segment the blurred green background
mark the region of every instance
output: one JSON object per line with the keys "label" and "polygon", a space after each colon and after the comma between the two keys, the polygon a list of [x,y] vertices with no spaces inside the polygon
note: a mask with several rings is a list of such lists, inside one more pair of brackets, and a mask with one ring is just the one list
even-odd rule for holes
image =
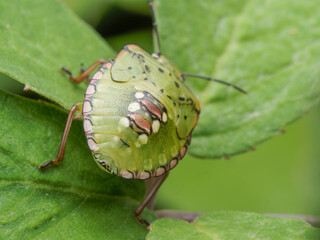
{"label": "blurred green background", "polygon": [[[156,202],[156,208],[162,208],[186,211],[203,212],[213,210],[238,210],[271,213],[282,213],[316,215],[320,213],[320,150],[318,146],[320,142],[320,130],[318,126],[320,122],[320,107],[317,107],[289,126],[285,127],[285,132],[257,146],[255,151],[250,152],[224,160],[211,160],[195,159],[187,155],[183,160],[170,174],[168,179],[160,190]],[[77,14],[100,33],[114,49],[119,50],[126,44],[135,43],[152,52],[151,21],[146,0],[63,0],[67,5]],[[36,94],[22,92],[23,85],[3,75],[0,75],[0,87],[12,92],[29,97],[38,98]]]}

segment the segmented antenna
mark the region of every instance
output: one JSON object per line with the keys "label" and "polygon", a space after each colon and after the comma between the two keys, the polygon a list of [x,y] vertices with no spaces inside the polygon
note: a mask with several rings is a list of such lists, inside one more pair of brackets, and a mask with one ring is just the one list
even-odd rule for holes
{"label": "segmented antenna", "polygon": [[210,77],[194,74],[190,73],[186,73],[184,72],[180,74],[183,76],[193,77],[203,79],[210,81],[213,81],[230,86],[241,92],[245,94],[247,94],[247,92],[241,88],[235,85],[228,82],[223,81],[218,79],[215,79]]}

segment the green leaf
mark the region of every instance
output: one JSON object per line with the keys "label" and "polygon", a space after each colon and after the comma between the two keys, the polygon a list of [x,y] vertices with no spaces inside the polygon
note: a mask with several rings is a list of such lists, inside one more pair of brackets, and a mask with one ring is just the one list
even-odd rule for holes
{"label": "green leaf", "polygon": [[[55,157],[57,152],[67,116],[66,113],[48,104],[33,101],[11,95],[0,91],[0,117],[1,121],[0,132],[0,239],[7,239],[133,239],[144,238],[147,229],[137,222],[133,213],[144,193],[143,181],[128,180],[106,173],[99,168],[93,159],[86,142],[81,121],[74,121],[67,143],[64,161],[43,171],[37,170],[39,165]],[[153,220],[154,216],[147,213],[147,220]]]}
{"label": "green leaf", "polygon": [[69,108],[75,103],[83,101],[83,96],[87,83],[83,83],[79,85],[75,84],[68,80],[68,76],[60,70],[62,66],[66,66],[76,75],[78,75],[82,64],[87,67],[100,58],[111,58],[115,56],[113,50],[107,46],[104,40],[88,26],[63,5],[54,0],[49,1],[41,0],[27,0],[25,1],[13,0],[11,1],[0,1],[0,7],[1,11],[0,18],[0,71],[21,82],[29,86],[34,91],[60,104],[65,108]]}
{"label": "green leaf", "polygon": [[137,31],[123,34],[118,36],[111,37],[107,39],[108,42],[115,50],[120,51],[123,47],[124,46],[129,43],[131,44],[135,44],[139,46],[143,46],[143,50],[144,49],[150,52],[153,52],[152,37],[152,31],[150,30],[141,30]]}
{"label": "green leaf", "polygon": [[200,216],[196,221],[191,224],[181,220],[175,219],[161,219],[152,223],[151,230],[148,234],[146,239],[151,240],[159,240],[164,239],[168,240],[172,239],[197,240],[207,240],[211,239],[218,240],[231,240],[235,239],[240,240],[254,239],[267,240],[315,240],[320,238],[320,230],[311,226],[302,220],[294,219],[287,219],[262,215],[253,213],[237,212],[217,212]]}
{"label": "green leaf", "polygon": [[107,14],[105,13],[114,14],[114,10],[123,9],[132,12],[143,14],[148,14],[149,10],[145,0],[90,0],[92,1],[84,0],[61,0],[64,2],[81,17],[87,22],[94,26],[98,25],[100,20]]}
{"label": "green leaf", "polygon": [[159,0],[156,3],[156,13],[163,50],[163,54],[177,65],[180,70],[210,76],[236,84],[250,92],[247,96],[225,86],[198,79],[186,79],[187,84],[198,94],[202,110],[199,123],[194,132],[189,152],[193,155],[200,157],[222,157],[246,151],[260,142],[276,134],[286,125],[299,117],[320,101],[320,63],[319,59],[320,49],[320,33],[319,29],[320,21],[320,6],[317,0],[304,1],[296,0],[284,0],[236,1],[238,0],[214,1],[209,0],[188,2],[183,1]]}

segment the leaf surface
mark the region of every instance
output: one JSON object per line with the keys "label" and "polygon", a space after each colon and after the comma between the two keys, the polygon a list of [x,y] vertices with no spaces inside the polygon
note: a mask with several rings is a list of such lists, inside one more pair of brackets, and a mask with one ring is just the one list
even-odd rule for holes
{"label": "leaf surface", "polygon": [[262,215],[261,214],[241,212],[218,212],[214,213],[209,213],[199,217],[197,219],[194,223],[190,224],[182,220],[174,219],[160,219],[152,223],[151,230],[148,234],[146,240],[160,240],[164,239],[169,240],[173,239],[196,240],[231,240],[235,239],[242,240],[252,239],[267,240],[315,240],[320,238],[320,230],[301,220],[295,219],[287,219]]}
{"label": "leaf surface", "polygon": [[320,53],[320,32],[318,27],[320,23],[320,6],[316,0],[305,1],[293,0],[278,1],[274,0],[244,1],[229,0],[225,1],[212,1],[208,0],[188,2],[183,1],[157,0],[156,5],[156,13],[163,53],[170,60],[183,72],[190,72],[217,78],[236,84],[250,93],[245,95],[231,88],[215,83],[209,83],[203,80],[187,78],[186,82],[196,93],[199,98],[202,110],[199,123],[193,134],[193,138],[189,153],[199,157],[222,157],[246,151],[253,147],[260,142],[276,134],[286,125],[299,117],[306,111],[319,102],[320,97],[320,62],[318,57]]}
{"label": "leaf surface", "polygon": [[14,0],[10,1],[0,1],[0,7],[1,11],[0,18],[0,72],[7,74],[14,79],[27,85],[34,91],[58,103],[64,107],[69,109],[73,104],[83,101],[83,96],[87,85],[86,81],[78,85],[68,80],[68,75],[60,70],[62,66],[69,68],[74,75],[78,76],[80,72],[81,66],[88,67],[97,60],[102,58],[105,59],[114,57],[115,53],[98,34],[63,5],[57,1],[53,0],[49,1],[41,0],[27,0],[25,1]]}

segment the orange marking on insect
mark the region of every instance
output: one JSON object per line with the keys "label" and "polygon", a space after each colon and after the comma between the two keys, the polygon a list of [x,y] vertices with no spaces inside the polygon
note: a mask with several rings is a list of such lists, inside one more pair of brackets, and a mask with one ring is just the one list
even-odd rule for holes
{"label": "orange marking on insect", "polygon": [[178,161],[177,159],[174,159],[170,162],[169,167],[171,169],[172,169],[177,165]]}
{"label": "orange marking on insect", "polygon": [[162,167],[158,167],[155,172],[155,176],[159,176],[163,175],[166,171],[166,168],[161,166]]}
{"label": "orange marking on insect", "polygon": [[191,136],[190,134],[187,138],[187,146],[189,146],[191,142]]}
{"label": "orange marking on insect", "polygon": [[151,126],[149,122],[142,116],[140,114],[134,113],[133,114],[129,114],[128,116],[135,125],[139,128],[145,131],[149,134],[151,133]]}
{"label": "orange marking on insect", "polygon": [[187,148],[185,145],[180,151],[180,159],[181,159],[185,156],[187,149]]}
{"label": "orange marking on insect", "polygon": [[197,114],[197,116],[194,121],[192,127],[193,130],[197,124],[199,118],[199,114]]}
{"label": "orange marking on insect", "polygon": [[162,113],[159,108],[150,101],[145,99],[141,99],[143,100],[140,100],[140,103],[148,109],[151,113],[152,114],[159,118],[160,120],[161,118]]}
{"label": "orange marking on insect", "polygon": [[151,173],[147,171],[144,171],[144,170],[140,172],[137,178],[143,180],[147,179],[151,177]]}
{"label": "orange marking on insect", "polygon": [[194,101],[195,100],[196,105],[196,109],[199,113],[200,111],[200,103],[199,102],[195,97]]}

